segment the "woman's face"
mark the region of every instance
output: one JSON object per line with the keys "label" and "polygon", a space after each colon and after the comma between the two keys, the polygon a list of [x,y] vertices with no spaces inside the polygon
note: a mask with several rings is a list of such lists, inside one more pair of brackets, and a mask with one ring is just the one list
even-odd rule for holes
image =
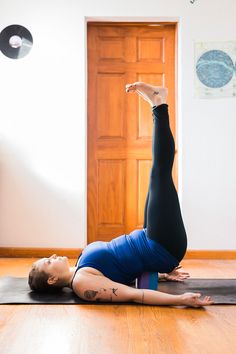
{"label": "woman's face", "polygon": [[37,266],[38,270],[46,272],[46,273],[56,277],[62,278],[64,274],[68,273],[68,272],[70,268],[68,260],[69,259],[65,256],[61,257],[56,255],[57,254],[53,254],[51,257],[47,258],[43,258],[35,262],[34,265]]}

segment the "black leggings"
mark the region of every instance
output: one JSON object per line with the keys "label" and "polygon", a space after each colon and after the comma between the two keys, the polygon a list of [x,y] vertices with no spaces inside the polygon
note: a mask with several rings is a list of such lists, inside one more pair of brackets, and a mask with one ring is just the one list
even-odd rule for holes
{"label": "black leggings", "polygon": [[185,254],[187,246],[187,240],[186,233],[183,222],[177,193],[172,178],[172,169],[175,151],[175,144],[169,123],[168,104],[163,104],[153,108],[153,130],[152,151],[153,159],[150,178],[149,188],[146,201],[144,216],[144,228],[147,228],[147,236],[151,239],[159,243],[176,258],[180,262],[183,258]]}

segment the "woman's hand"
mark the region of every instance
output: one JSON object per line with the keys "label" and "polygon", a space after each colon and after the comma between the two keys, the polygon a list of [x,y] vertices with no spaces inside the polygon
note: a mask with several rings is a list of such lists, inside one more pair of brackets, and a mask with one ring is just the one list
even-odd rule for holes
{"label": "woman's hand", "polygon": [[171,272],[167,274],[167,273],[165,274],[164,279],[168,281],[174,281],[181,282],[190,277],[190,274],[186,272],[179,271],[177,270],[181,268],[181,266],[177,266],[179,267],[173,268],[175,269]]}
{"label": "woman's hand", "polygon": [[213,304],[214,302],[211,298],[210,296],[205,296],[202,300],[200,299],[201,295],[200,293],[185,293],[181,295],[181,304],[187,306],[194,307],[198,308],[197,307],[207,306]]}

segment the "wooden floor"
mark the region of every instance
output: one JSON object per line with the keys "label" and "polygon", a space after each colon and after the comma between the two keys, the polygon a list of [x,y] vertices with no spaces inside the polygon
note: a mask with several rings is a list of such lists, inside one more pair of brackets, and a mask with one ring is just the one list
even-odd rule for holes
{"label": "wooden floor", "polygon": [[[148,306],[138,305],[0,305],[0,354],[44,354],[48,353],[63,354],[164,354],[172,353],[189,354],[231,354],[236,353],[236,306],[227,305],[223,306],[212,306],[200,309]],[[192,277],[207,278],[236,278],[236,261],[232,260],[223,261],[215,260],[187,260],[182,262],[183,269],[189,271]],[[1,258],[0,263],[0,275],[26,276],[31,264],[35,259],[13,259]],[[70,260],[71,265],[74,265],[76,260]]]}

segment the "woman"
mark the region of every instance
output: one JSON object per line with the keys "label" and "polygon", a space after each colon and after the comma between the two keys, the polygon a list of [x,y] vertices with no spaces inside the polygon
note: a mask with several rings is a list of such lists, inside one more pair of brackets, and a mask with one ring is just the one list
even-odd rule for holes
{"label": "woman", "polygon": [[181,295],[174,295],[146,289],[137,289],[130,286],[132,281],[146,271],[162,272],[159,276],[168,280],[181,281],[187,278],[190,274],[178,271],[180,262],[184,257],[187,246],[186,234],[181,214],[177,193],[172,180],[172,168],[174,159],[175,145],[169,124],[168,107],[166,101],[168,92],[166,88],[152,86],[141,82],[132,84],[126,85],[126,92],[135,92],[151,104],[153,115],[153,135],[152,148],[153,160],[150,177],[150,182],[145,207],[143,230],[136,230],[127,235],[118,236],[109,242],[96,241],[90,244],[83,251],[74,267],[69,267],[68,257],[58,257],[54,255],[48,258],[41,259],[34,263],[29,275],[29,284],[32,290],[40,291],[57,290],[63,287],[69,287],[81,298],[88,301],[132,302],[155,305],[183,305],[195,307],[210,305],[214,302],[207,296],[200,300],[200,293],[185,293]]}

